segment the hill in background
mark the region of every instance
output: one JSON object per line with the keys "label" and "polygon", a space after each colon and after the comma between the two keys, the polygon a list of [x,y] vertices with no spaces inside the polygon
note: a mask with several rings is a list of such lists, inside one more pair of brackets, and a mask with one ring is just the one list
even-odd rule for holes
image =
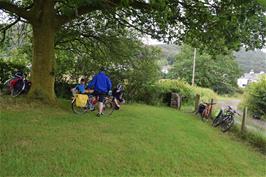
{"label": "hill in background", "polygon": [[[246,51],[243,49],[242,49],[239,51],[234,53],[234,55],[242,71],[246,73],[253,69],[255,71],[253,72],[258,72],[262,71],[266,72],[266,53],[260,50],[250,51]],[[175,45],[162,44],[158,45],[155,45],[155,46],[160,48],[162,52],[162,58],[159,62],[160,67],[161,66],[172,65],[174,61],[176,55],[180,52],[181,48],[182,47]]]}
{"label": "hill in background", "polygon": [[242,49],[238,52],[235,52],[236,61],[237,61],[241,69],[246,73],[253,69],[255,73],[262,71],[266,72],[266,53],[265,53],[260,50],[250,51],[246,51]]}

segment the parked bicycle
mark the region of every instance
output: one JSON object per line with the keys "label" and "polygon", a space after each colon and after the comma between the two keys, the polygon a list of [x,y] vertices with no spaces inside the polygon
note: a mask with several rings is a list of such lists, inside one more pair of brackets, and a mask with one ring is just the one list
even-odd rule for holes
{"label": "parked bicycle", "polygon": [[[75,94],[73,98],[71,103],[72,111],[77,114],[83,114],[90,111],[94,111],[96,108],[97,103],[98,105],[98,98],[93,96],[89,96],[86,94]],[[103,103],[104,107],[103,110],[104,114],[109,115],[111,115],[116,108],[114,101],[112,96],[106,96],[104,99]]]}
{"label": "parked bicycle", "polygon": [[215,103],[210,103],[202,102],[204,103],[200,103],[198,109],[196,113],[197,114],[199,113],[201,116],[202,121],[208,121],[210,116],[211,110],[213,105],[217,104]]}
{"label": "parked bicycle", "polygon": [[224,109],[221,109],[216,117],[213,121],[212,126],[216,127],[220,125],[221,129],[222,132],[226,132],[227,131],[232,127],[233,127],[234,123],[234,120],[235,114],[241,115],[238,113],[234,110],[233,110],[231,106],[227,106],[227,108],[223,110]]}
{"label": "parked bicycle", "polygon": [[22,93],[27,93],[29,91],[31,84],[31,82],[26,79],[27,75],[22,72],[18,71],[20,72],[16,72],[12,78],[4,82],[3,87],[1,91],[4,94],[9,94],[14,97],[15,97],[21,94]]}

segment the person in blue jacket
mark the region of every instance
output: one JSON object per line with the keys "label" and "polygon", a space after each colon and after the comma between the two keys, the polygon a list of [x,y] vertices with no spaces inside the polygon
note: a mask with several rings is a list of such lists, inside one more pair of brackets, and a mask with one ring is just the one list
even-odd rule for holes
{"label": "person in blue jacket", "polygon": [[107,95],[110,90],[111,90],[112,86],[111,80],[109,78],[104,72],[106,70],[103,68],[101,68],[99,73],[94,76],[92,80],[88,83],[88,88],[90,89],[94,89],[94,95],[97,97],[99,97],[99,105],[98,109],[99,111],[97,115],[99,118],[103,113],[103,106],[104,96]]}

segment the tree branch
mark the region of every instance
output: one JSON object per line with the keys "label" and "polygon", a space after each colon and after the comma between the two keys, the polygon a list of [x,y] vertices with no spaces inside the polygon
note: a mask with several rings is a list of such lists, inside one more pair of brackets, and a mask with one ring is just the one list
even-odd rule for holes
{"label": "tree branch", "polygon": [[18,18],[12,23],[7,25],[7,26],[0,28],[0,32],[4,33],[3,34],[3,36],[0,42],[3,43],[5,39],[6,31],[14,25],[20,21],[20,18]]}
{"label": "tree branch", "polygon": [[[71,21],[80,16],[94,11],[101,10],[105,10],[119,7],[120,5],[121,7],[121,0],[104,0],[101,4],[97,3],[82,5],[76,8],[73,8],[72,12],[68,15],[58,15],[57,17],[58,21],[58,25],[62,25]],[[127,5],[137,9],[146,9],[150,8],[150,4],[143,2],[137,1],[133,1]]]}
{"label": "tree branch", "polygon": [[12,4],[12,3],[1,0],[0,1],[0,9],[2,9],[15,14],[18,16],[23,18],[27,20],[30,20],[30,16],[31,18],[29,11],[28,12],[25,8],[19,7],[16,5]]}

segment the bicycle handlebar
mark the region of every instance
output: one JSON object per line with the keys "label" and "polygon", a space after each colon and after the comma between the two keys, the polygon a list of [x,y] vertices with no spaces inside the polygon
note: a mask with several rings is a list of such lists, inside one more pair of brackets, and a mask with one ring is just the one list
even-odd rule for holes
{"label": "bicycle handlebar", "polygon": [[226,106],[230,109],[229,110],[233,111],[233,113],[235,113],[239,115],[240,117],[240,113],[239,113],[230,106],[228,105]]}
{"label": "bicycle handlebar", "polygon": [[207,105],[214,105],[217,104],[213,102],[213,103],[202,102]]}

